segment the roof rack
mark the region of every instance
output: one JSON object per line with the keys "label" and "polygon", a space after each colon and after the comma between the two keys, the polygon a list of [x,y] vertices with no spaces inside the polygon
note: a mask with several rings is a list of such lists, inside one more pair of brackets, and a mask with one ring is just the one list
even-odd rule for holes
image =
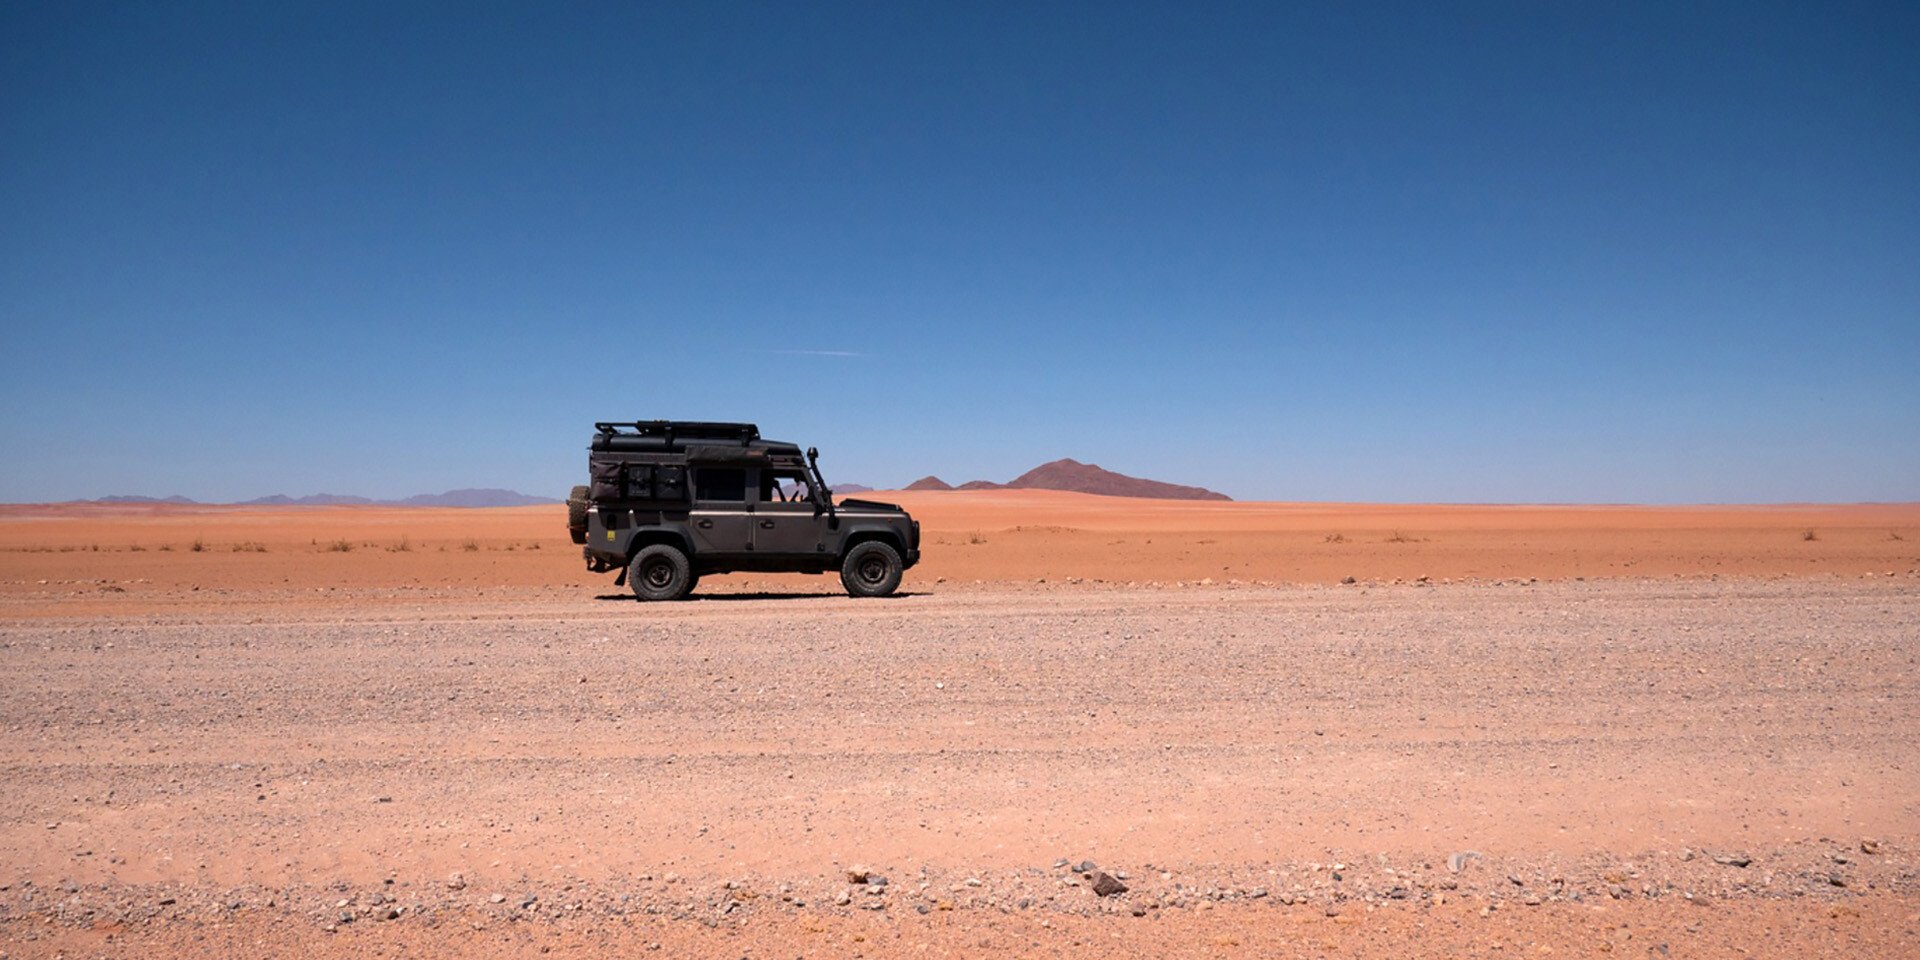
{"label": "roof rack", "polygon": [[746,423],[652,420],[627,422],[597,422],[594,427],[599,433],[611,436],[639,436],[662,437],[668,444],[688,440],[728,440],[747,443],[760,439],[758,425]]}

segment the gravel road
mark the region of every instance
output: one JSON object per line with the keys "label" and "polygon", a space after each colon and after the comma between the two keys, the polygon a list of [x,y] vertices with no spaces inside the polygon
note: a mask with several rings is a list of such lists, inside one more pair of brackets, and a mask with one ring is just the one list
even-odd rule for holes
{"label": "gravel road", "polygon": [[[13,956],[185,954],[252,942],[265,952],[479,956],[643,948],[740,955],[1062,952],[1101,942],[1159,954],[1255,951],[1457,955],[1500,948],[1645,953],[1658,943],[1690,956],[1847,950],[1896,956],[1919,950],[1920,592],[1910,580],[1839,579],[1193,589],[977,589],[864,602],[830,595],[723,596],[668,606],[525,591],[446,590],[188,614],[0,621],[0,947]],[[1128,889],[1100,897],[1097,873]]]}

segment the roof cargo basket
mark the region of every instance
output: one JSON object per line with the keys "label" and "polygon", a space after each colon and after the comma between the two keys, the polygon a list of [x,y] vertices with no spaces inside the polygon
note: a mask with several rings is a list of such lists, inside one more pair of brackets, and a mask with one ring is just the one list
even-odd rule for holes
{"label": "roof cargo basket", "polygon": [[600,434],[612,436],[658,437],[668,445],[686,441],[729,441],[748,443],[761,438],[756,424],[742,423],[653,420],[628,422],[596,422],[595,427]]}

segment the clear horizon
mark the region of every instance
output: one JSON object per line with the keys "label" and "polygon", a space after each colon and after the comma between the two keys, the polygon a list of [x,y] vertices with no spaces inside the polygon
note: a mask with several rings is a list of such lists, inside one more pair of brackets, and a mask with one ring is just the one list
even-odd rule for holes
{"label": "clear horizon", "polygon": [[251,5],[10,5],[0,10],[0,331],[1,503],[133,494],[222,501],[323,491],[379,498],[489,486],[556,498],[579,481],[596,419],[753,420],[767,435],[819,447],[828,480],[896,487],[925,475],[1002,481],[1061,456],[1246,500],[1425,503],[1760,503],[1920,501],[1920,8],[1898,4],[1539,9],[1527,6],[779,6]]}

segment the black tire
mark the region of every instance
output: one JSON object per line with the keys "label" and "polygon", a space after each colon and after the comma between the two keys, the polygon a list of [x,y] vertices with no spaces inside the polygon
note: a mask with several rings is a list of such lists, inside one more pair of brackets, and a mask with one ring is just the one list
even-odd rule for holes
{"label": "black tire", "polygon": [[879,541],[867,541],[857,545],[848,551],[843,561],[841,576],[843,584],[852,597],[882,597],[892,595],[899,587],[904,569],[899,553],[889,544]]}
{"label": "black tire", "polygon": [[589,487],[582,485],[573,486],[568,499],[568,529],[573,542],[577,544],[585,544],[587,539],[589,500]]}
{"label": "black tire", "polygon": [[643,601],[671,601],[684,599],[690,592],[694,579],[688,559],[678,548],[663,543],[643,547],[633,558],[628,569],[628,582],[636,597]]}

